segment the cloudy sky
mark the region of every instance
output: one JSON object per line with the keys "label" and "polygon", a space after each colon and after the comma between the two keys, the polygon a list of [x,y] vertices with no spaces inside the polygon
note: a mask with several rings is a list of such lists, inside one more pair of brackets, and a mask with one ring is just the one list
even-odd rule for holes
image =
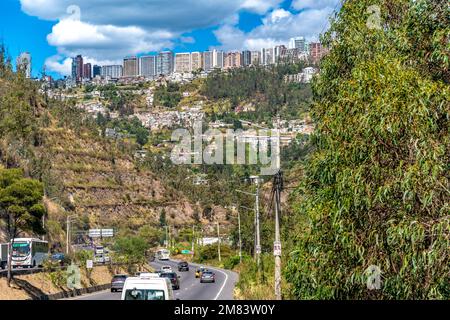
{"label": "cloudy sky", "polygon": [[33,57],[33,74],[38,75],[43,65],[55,76],[70,74],[71,57],[81,54],[94,64],[120,63],[124,56],[152,53],[165,49],[170,49],[176,52],[204,50],[215,48],[227,50],[257,49],[287,43],[290,37],[303,36],[314,41],[327,26],[330,14],[338,8],[339,0],[144,0],[2,0],[0,4],[2,15],[0,22],[0,34],[13,57],[21,51],[30,51]]}

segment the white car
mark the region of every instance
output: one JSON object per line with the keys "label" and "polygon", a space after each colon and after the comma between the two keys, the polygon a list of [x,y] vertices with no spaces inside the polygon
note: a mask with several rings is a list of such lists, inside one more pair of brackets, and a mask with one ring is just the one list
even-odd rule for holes
{"label": "white car", "polygon": [[164,265],[166,266],[162,266],[160,270],[161,273],[168,273],[173,272],[172,267],[170,266]]}
{"label": "white car", "polygon": [[156,273],[141,273],[139,277],[133,277],[127,278],[124,284],[122,293],[121,300],[174,300],[174,296],[172,286],[168,278],[162,278]]}

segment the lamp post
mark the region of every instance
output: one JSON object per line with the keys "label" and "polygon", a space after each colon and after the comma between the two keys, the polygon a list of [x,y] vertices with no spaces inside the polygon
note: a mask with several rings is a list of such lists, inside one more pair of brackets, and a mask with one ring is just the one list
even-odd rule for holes
{"label": "lamp post", "polygon": [[77,217],[77,215],[69,215],[71,216],[67,216],[66,223],[66,253],[68,256],[69,252],[69,249],[71,245],[70,224],[72,219]]}

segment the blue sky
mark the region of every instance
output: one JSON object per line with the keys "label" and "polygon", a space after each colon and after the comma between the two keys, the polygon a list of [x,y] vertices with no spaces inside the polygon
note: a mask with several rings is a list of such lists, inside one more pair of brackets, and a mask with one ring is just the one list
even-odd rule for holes
{"label": "blue sky", "polygon": [[191,51],[202,51],[214,48],[226,50],[239,50],[246,49],[255,50],[280,44],[287,44],[290,37],[303,36],[310,40],[316,40],[319,34],[327,25],[328,17],[337,7],[339,0],[172,0],[136,0],[127,2],[122,0],[99,1],[87,0],[1,0],[0,5],[2,16],[0,23],[0,35],[8,48],[10,55],[14,58],[22,51],[31,52],[33,61],[33,76],[39,76],[45,64],[48,73],[59,77],[70,72],[70,57],[81,53],[89,63],[98,64],[120,63],[124,56],[151,53],[164,49],[170,49],[176,52]]}

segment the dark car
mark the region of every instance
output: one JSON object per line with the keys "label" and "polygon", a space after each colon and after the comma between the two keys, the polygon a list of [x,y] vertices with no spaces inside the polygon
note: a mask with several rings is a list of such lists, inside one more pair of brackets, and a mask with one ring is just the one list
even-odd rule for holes
{"label": "dark car", "polygon": [[215,283],[215,274],[213,272],[209,271],[203,271],[200,279],[200,283],[210,282],[211,283]]}
{"label": "dark car", "polygon": [[170,281],[174,290],[179,290],[180,288],[180,283],[179,279],[180,277],[174,272],[165,272],[167,273],[162,273],[161,272],[160,277],[164,278],[168,278]]}
{"label": "dark car", "polygon": [[63,266],[69,263],[70,262],[68,258],[62,253],[55,253],[51,255],[50,260],[57,263],[62,266]]}
{"label": "dark car", "polygon": [[187,262],[179,262],[178,265],[178,271],[189,271],[189,266]]}
{"label": "dark car", "polygon": [[111,292],[116,292],[123,289],[124,285],[125,282],[128,276],[127,275],[119,274],[120,275],[116,275],[112,278],[111,285]]}

